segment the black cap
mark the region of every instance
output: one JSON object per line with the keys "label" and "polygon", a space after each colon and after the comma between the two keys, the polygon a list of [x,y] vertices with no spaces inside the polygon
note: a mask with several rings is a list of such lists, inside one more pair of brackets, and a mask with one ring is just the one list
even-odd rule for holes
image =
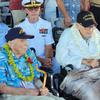
{"label": "black cap", "polygon": [[24,32],[22,28],[18,27],[15,28],[13,28],[9,30],[5,37],[5,38],[7,42],[10,41],[11,41],[15,39],[31,39],[35,37],[32,35],[28,35]]}
{"label": "black cap", "polygon": [[91,26],[92,25],[97,25],[96,20],[95,22],[94,14],[93,16],[92,12],[88,11],[81,11],[77,16],[77,22],[82,24],[82,26],[87,27]]}

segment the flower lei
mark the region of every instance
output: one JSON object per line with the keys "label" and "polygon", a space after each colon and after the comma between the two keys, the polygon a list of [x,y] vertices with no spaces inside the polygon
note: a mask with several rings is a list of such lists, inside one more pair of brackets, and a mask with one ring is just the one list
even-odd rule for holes
{"label": "flower lei", "polygon": [[32,63],[33,63],[30,57],[29,58],[27,54],[25,54],[25,58],[28,64],[30,71],[30,75],[26,76],[22,75],[22,74],[16,66],[16,65],[13,58],[12,53],[10,49],[8,44],[5,44],[4,47],[5,51],[6,50],[8,57],[8,61],[9,63],[12,67],[14,71],[17,75],[18,77],[24,81],[30,82],[33,81],[34,77],[34,68],[32,67]]}

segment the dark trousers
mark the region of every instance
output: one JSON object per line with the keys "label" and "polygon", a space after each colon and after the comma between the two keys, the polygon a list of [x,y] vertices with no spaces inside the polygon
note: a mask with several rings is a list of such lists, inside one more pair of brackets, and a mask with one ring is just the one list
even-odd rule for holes
{"label": "dark trousers", "polygon": [[94,15],[96,21],[98,25],[97,26],[97,27],[100,31],[100,7],[91,6],[90,10]]}

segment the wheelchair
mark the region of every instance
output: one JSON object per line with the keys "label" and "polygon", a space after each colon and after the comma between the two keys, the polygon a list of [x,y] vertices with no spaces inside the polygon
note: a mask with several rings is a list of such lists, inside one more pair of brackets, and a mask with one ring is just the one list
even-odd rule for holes
{"label": "wheelchair", "polygon": [[[48,74],[47,83],[51,83],[46,85],[49,89],[49,91],[50,89],[52,93],[57,96],[65,98],[67,100],[79,100],[79,99],[75,97],[70,94],[66,94],[65,92],[60,89],[60,85],[65,77],[68,73],[69,71],[73,70],[73,66],[71,65],[67,65],[66,67],[66,71],[64,67],[63,69],[61,65],[61,72],[56,74],[55,73],[54,75],[52,70],[47,68],[45,69],[44,69],[47,73]],[[52,29],[53,35],[53,39],[54,37],[55,44],[53,44],[54,54],[55,57],[55,52],[56,46],[59,40],[60,36],[62,33],[64,29],[59,27],[55,27]]]}
{"label": "wheelchair", "polygon": [[59,73],[53,74],[53,71],[49,68],[45,68],[41,70],[45,70],[47,73],[47,82],[46,86],[50,91],[52,94],[57,96],[65,98],[67,100],[79,100],[79,99],[75,97],[70,94],[65,93],[64,91],[60,89],[60,85],[65,77],[69,71],[73,70],[73,66],[72,65],[68,65],[66,66],[67,70],[67,72],[64,67],[63,69],[61,65],[61,72]]}

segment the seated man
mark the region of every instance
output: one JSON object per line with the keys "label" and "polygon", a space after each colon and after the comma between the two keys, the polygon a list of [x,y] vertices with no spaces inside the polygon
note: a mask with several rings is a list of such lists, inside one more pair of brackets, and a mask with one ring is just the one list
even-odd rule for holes
{"label": "seated man", "polygon": [[77,17],[77,23],[74,24],[71,28],[65,29],[60,39],[56,49],[56,58],[60,65],[66,70],[69,64],[73,66],[73,71],[69,72],[67,76],[65,78],[61,85],[61,89],[65,89],[66,92],[71,94],[82,100],[100,100],[100,69],[99,65],[100,53],[100,34],[99,30],[95,27],[96,23],[94,17],[92,13],[87,11],[83,11],[79,13]]}
{"label": "seated man", "polygon": [[[41,85],[37,83],[40,83],[40,81],[38,81],[40,76],[40,74],[36,67],[36,66],[40,66],[40,64],[36,58],[34,52],[30,52],[32,51],[26,47],[28,46],[26,40],[27,39],[31,39],[35,36],[31,35],[26,35],[26,33],[19,27],[15,27],[17,28],[10,29],[5,37],[7,42],[3,47],[1,51],[0,52],[0,93],[3,93],[3,96],[4,100],[20,100],[18,99],[27,100],[46,100],[44,99],[53,100],[58,100],[61,98],[54,96],[49,93],[47,88],[44,85],[44,88],[41,88]],[[64,100],[63,99],[63,98],[60,99]],[[4,96],[5,95],[7,96]],[[28,96],[25,96],[26,95]],[[41,96],[38,96],[39,95]]]}

